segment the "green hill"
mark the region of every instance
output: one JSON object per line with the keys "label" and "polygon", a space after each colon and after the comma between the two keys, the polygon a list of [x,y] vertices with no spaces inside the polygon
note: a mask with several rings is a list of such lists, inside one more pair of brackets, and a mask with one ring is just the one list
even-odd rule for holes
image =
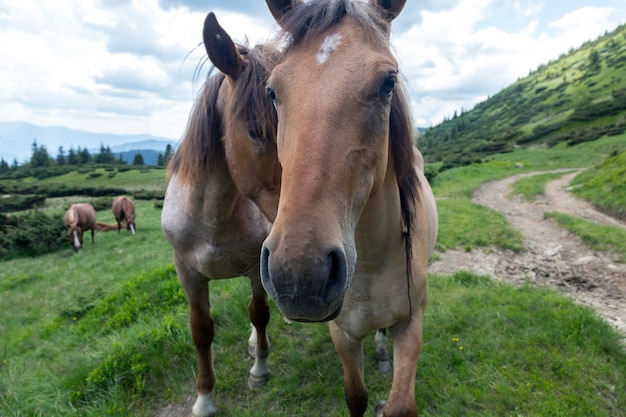
{"label": "green hill", "polygon": [[535,71],[470,110],[425,131],[419,140],[419,146],[428,162],[442,161],[451,165],[470,163],[490,154],[509,152],[521,147],[540,146],[551,147],[561,143],[568,145],[594,140],[606,135],[617,135],[626,131],[626,79],[624,75],[626,62],[626,24],[596,40],[587,42],[578,49],[562,55],[557,60],[541,66]]}

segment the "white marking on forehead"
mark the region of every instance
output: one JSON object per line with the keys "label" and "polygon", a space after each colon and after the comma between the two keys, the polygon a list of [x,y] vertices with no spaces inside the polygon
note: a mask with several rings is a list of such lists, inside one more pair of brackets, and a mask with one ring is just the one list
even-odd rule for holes
{"label": "white marking on forehead", "polygon": [[324,40],[317,55],[317,60],[320,65],[326,62],[332,53],[336,50],[340,43],[341,35],[339,34],[333,34],[327,36]]}

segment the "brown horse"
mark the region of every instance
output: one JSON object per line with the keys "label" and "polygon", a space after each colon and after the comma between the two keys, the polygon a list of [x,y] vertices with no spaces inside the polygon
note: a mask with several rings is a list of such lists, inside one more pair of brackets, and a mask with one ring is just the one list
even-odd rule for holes
{"label": "brown horse", "polygon": [[117,231],[119,235],[119,233],[123,222],[127,229],[134,235],[136,230],[135,221],[135,210],[133,201],[129,197],[123,196],[119,196],[114,198],[111,210],[116,219],[117,223]]}
{"label": "brown horse", "polygon": [[276,55],[273,49],[260,46],[251,49],[233,43],[230,37],[219,25],[211,12],[204,22],[203,39],[208,56],[220,73],[209,75],[191,113],[183,140],[169,164],[170,180],[166,191],[161,220],[163,230],[174,251],[176,271],[189,304],[192,336],[198,353],[197,398],[192,410],[195,417],[215,416],[212,394],[215,383],[211,346],[214,336],[214,322],[210,313],[209,280],[248,276],[252,290],[252,298],[248,306],[248,314],[253,327],[248,348],[255,361],[250,371],[249,385],[253,387],[266,382],[269,375],[267,360],[270,348],[266,333],[270,313],[267,297],[260,280],[259,263],[261,244],[268,234],[277,209],[280,186],[280,167],[276,154],[275,136],[276,118],[272,104],[265,92],[265,84]]}
{"label": "brown horse", "polygon": [[65,214],[64,223],[69,237],[70,243],[76,251],[81,251],[83,240],[83,233],[88,230],[91,230],[92,243],[94,243],[94,236],[96,225],[96,213],[92,205],[88,203],[79,203],[75,204],[72,204]]}
{"label": "brown horse", "polygon": [[427,262],[435,243],[437,232],[437,212],[433,194],[423,174],[421,156],[414,147],[414,134],[408,103],[389,44],[390,24],[404,6],[405,0],[372,0],[368,3],[348,0],[326,0],[303,3],[299,0],[267,0],[270,10],[285,33],[278,39],[285,48],[267,83],[268,93],[277,108],[277,149],[282,168],[281,191],[276,219],[262,249],[261,270],[263,285],[286,317],[300,321],[329,321],[331,336],[343,364],[346,402],[351,416],[363,416],[368,406],[368,397],[363,378],[363,351],[361,342],[373,329],[388,328],[393,339],[394,376],[388,399],[376,407],[377,416],[416,416],[415,381],[427,295]]}

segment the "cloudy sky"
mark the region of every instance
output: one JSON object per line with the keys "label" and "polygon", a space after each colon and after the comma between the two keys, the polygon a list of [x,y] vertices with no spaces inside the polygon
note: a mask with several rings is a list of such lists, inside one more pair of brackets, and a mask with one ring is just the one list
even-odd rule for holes
{"label": "cloudy sky", "polygon": [[[255,43],[270,39],[274,29],[272,18],[263,0],[0,0],[0,121],[24,121],[38,125],[59,126],[97,132],[130,134],[145,133],[177,140],[181,137],[191,105],[200,84],[194,81],[194,72],[205,51],[200,45],[203,20],[209,11],[214,11],[220,22],[235,40]],[[423,127],[433,126],[460,109],[469,109],[544,63],[626,22],[626,0],[409,0],[402,13],[394,22],[392,41],[400,62],[400,69],[408,81],[416,124]]]}

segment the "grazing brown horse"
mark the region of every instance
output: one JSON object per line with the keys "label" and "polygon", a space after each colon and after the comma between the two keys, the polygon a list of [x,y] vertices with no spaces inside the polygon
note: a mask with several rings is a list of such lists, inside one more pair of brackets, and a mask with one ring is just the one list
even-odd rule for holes
{"label": "grazing brown horse", "polygon": [[203,417],[216,415],[212,394],[216,382],[211,347],[214,336],[214,322],[210,313],[209,280],[248,276],[253,293],[247,312],[253,327],[248,348],[255,361],[249,373],[249,386],[266,383],[269,375],[267,360],[270,350],[266,330],[270,315],[267,297],[260,280],[259,263],[261,244],[268,234],[277,208],[280,185],[280,167],[276,154],[275,136],[276,118],[272,103],[265,93],[265,84],[277,52],[261,45],[251,49],[234,43],[211,12],[205,20],[203,38],[208,57],[220,72],[209,76],[191,112],[184,138],[169,164],[170,180],[166,191],[161,220],[163,230],[174,251],[175,267],[189,305],[191,329],[198,356],[197,390],[198,395],[192,411],[194,416]]}
{"label": "grazing brown horse", "polygon": [[129,197],[123,196],[119,196],[114,198],[111,210],[116,219],[117,223],[117,231],[119,235],[119,233],[123,222],[127,229],[134,235],[136,230],[135,221],[135,210],[133,201]]}
{"label": "grazing brown horse", "polygon": [[78,203],[76,204],[72,204],[65,214],[64,222],[70,241],[75,250],[80,251],[82,247],[83,239],[83,233],[88,230],[91,230],[92,243],[94,243],[94,236],[96,225],[96,213],[92,205],[88,203]]}
{"label": "grazing brown horse", "polygon": [[389,43],[391,21],[401,12],[406,0],[372,0],[368,3],[348,0],[325,0],[303,3],[299,0],[265,0],[285,33],[278,39],[285,48],[267,83],[269,95],[275,103],[278,119],[276,142],[282,169],[281,190],[277,214],[270,233],[263,245],[261,260],[262,283],[285,317],[300,321],[329,321],[331,336],[343,364],[346,402],[351,416],[363,416],[368,406],[368,396],[364,381],[362,340],[374,329],[388,328],[393,339],[394,376],[388,399],[376,407],[377,416],[416,416],[415,381],[427,295],[427,262],[435,243],[437,232],[437,212],[433,194],[423,174],[421,156],[414,147],[414,130],[406,97]]}

